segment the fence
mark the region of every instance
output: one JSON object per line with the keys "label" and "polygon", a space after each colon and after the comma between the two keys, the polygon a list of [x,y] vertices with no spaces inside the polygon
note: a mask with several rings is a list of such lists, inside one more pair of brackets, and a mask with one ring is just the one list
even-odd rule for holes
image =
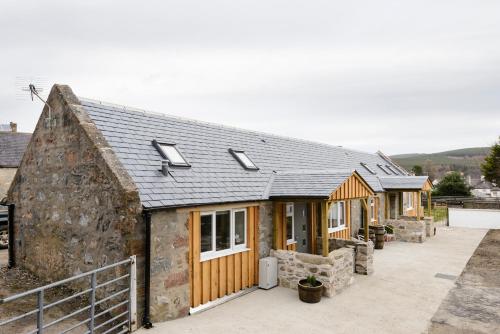
{"label": "fence", "polygon": [[[22,298],[33,295],[37,295],[37,308],[5,320],[0,321],[0,331],[5,326],[21,320],[25,322],[27,317],[36,315],[36,328],[27,334],[43,334],[47,329],[68,319],[72,319],[88,310],[88,317],[81,321],[59,332],[59,334],[67,333],[83,326],[87,327],[86,333],[117,334],[128,333],[137,328],[136,283],[136,258],[133,256],[128,259],[56,282],[15,295],[0,299],[0,304],[18,301]],[[90,287],[45,305],[44,300],[45,292],[49,289],[68,285],[82,279],[89,280]],[[44,312],[53,307],[78,298],[86,297],[90,300],[88,305],[68,314],[45,323],[44,318]],[[109,273],[113,268],[115,273],[119,272],[118,267],[128,267],[127,273],[98,283],[97,274],[102,273]],[[106,287],[112,294],[97,300],[96,292]],[[119,286],[119,290],[111,288],[113,284]],[[127,287],[121,290],[120,283]]]}

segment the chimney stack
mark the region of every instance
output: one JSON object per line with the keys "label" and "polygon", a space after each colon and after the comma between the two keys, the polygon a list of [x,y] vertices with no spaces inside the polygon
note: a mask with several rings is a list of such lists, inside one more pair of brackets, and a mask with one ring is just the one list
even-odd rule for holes
{"label": "chimney stack", "polygon": [[10,123],[11,131],[12,133],[16,133],[17,131],[17,123],[11,122]]}

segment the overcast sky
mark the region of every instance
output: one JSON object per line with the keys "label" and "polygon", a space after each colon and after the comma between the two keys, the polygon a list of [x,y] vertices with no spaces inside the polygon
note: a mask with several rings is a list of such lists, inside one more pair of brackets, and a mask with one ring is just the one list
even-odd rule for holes
{"label": "overcast sky", "polygon": [[56,1],[2,0],[0,4],[0,123],[18,122],[20,131],[32,131],[43,106],[20,96],[19,78],[41,77],[49,90],[53,83],[69,84],[77,95],[164,113],[319,141],[372,152],[379,149],[388,154],[415,152],[432,152],[464,147],[491,145],[500,133],[500,0],[340,1],[290,0],[112,1]]}

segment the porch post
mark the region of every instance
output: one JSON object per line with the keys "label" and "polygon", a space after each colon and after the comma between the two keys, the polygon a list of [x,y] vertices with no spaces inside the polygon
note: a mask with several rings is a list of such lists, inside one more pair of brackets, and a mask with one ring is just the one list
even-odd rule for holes
{"label": "porch post", "polygon": [[321,214],[322,212],[321,219],[322,243],[322,255],[326,257],[329,253],[328,244],[328,206],[326,201],[322,201],[321,204]]}
{"label": "porch post", "polygon": [[428,216],[432,216],[432,212],[431,195],[431,191],[427,191],[427,202]]}
{"label": "porch post", "polygon": [[421,194],[419,190],[417,193],[416,209],[417,221],[420,221],[420,214],[421,200],[421,196],[420,196]]}
{"label": "porch post", "polygon": [[366,211],[366,215],[363,215],[364,219],[363,223],[364,231],[364,236],[365,242],[368,242],[369,238],[369,228],[368,223],[369,219],[368,218],[369,212],[370,210],[368,208],[367,198],[360,199],[363,206]]}

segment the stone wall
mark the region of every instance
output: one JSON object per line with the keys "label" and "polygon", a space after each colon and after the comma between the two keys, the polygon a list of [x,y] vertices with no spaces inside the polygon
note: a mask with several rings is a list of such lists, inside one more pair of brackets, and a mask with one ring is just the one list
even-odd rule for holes
{"label": "stone wall", "polygon": [[310,275],[313,275],[324,284],[323,296],[331,297],[341,292],[353,283],[354,279],[354,248],[342,248],[333,251],[326,257],[318,255],[309,254],[283,250],[271,250],[271,256],[278,258],[278,278],[280,286],[295,289],[297,289],[298,281],[305,278]]}
{"label": "stone wall", "polygon": [[261,202],[259,205],[259,240],[259,257],[262,258],[269,256],[272,247],[273,237],[273,202],[267,201],[269,202]]}
{"label": "stone wall", "polygon": [[359,229],[361,228],[363,223],[361,220],[361,211],[363,207],[362,208],[361,200],[359,199],[354,199],[356,200],[351,200],[351,211],[350,215],[351,225],[351,237],[352,237],[356,238],[358,234]]}
{"label": "stone wall", "polygon": [[6,197],[8,191],[11,183],[14,178],[17,168],[1,168],[0,166],[0,201],[5,197]]}
{"label": "stone wall", "polygon": [[395,239],[398,241],[422,243],[425,241],[426,233],[426,223],[423,221],[418,221],[412,218],[413,219],[407,219],[387,220],[386,223],[392,225],[394,228]]}
{"label": "stone wall", "polygon": [[[14,222],[15,230],[15,256],[16,264],[29,270],[44,281],[55,281],[128,258],[132,254],[138,255],[138,295],[141,300],[143,280],[144,230],[141,217],[142,209],[136,187],[117,159],[102,135],[92,122],[69,87],[55,85],[47,101],[52,107],[52,114],[56,121],[55,126],[48,129],[43,123],[48,114],[47,107],[43,112],[28,146],[8,196],[8,202],[15,204]],[[142,312],[142,305],[137,308]]]}
{"label": "stone wall", "polygon": [[385,218],[385,193],[377,193],[376,192],[375,197],[379,198],[379,204],[377,212],[376,212],[378,224],[385,224],[386,219]]}
{"label": "stone wall", "polygon": [[346,247],[350,247],[354,248],[355,252],[354,263],[356,273],[366,275],[370,275],[374,272],[373,261],[374,245],[372,241],[370,240],[367,242],[355,239],[349,240],[343,239],[333,238],[329,240],[329,251],[331,252],[337,249]]}
{"label": "stone wall", "polygon": [[151,250],[151,318],[153,322],[169,320],[189,315],[190,301],[189,262],[189,243],[188,212],[171,209],[153,213],[151,220],[151,233],[152,237]]}
{"label": "stone wall", "polygon": [[433,217],[424,217],[424,221],[426,226],[426,237],[431,237],[435,235],[434,232],[436,225],[434,222],[434,221]]}

